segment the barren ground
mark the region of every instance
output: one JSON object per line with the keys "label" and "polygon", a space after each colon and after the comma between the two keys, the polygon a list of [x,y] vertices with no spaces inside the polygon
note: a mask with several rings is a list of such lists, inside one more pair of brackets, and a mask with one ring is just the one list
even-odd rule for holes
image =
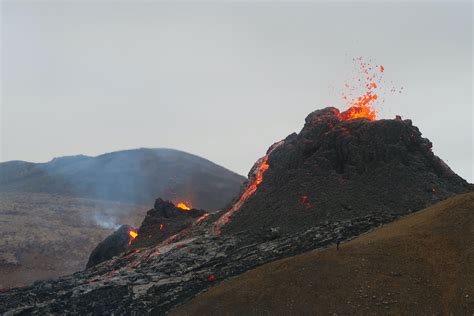
{"label": "barren ground", "polygon": [[94,216],[104,219],[116,215],[116,223],[138,227],[149,207],[79,198],[74,198],[48,194],[34,193],[1,193],[0,198],[0,288],[6,288],[27,285],[37,280],[55,277],[75,272],[84,269],[91,251],[97,244],[114,230],[98,226]]}

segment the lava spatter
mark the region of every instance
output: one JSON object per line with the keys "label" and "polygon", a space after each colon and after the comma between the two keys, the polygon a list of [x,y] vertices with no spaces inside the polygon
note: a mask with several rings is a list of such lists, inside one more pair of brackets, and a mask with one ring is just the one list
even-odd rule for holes
{"label": "lava spatter", "polygon": [[375,109],[375,105],[380,96],[376,92],[379,86],[381,86],[383,77],[383,73],[385,69],[382,65],[373,67],[370,63],[366,62],[361,57],[353,59],[358,68],[357,81],[354,77],[353,83],[345,83],[344,86],[346,91],[342,92],[342,98],[347,102],[348,110],[340,114],[340,118],[347,120],[358,118],[366,118],[370,120],[376,120],[377,116]]}

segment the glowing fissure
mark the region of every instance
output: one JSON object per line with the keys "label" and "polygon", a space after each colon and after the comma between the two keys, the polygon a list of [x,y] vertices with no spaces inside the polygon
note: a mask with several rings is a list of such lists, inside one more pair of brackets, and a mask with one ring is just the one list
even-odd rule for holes
{"label": "glowing fissure", "polygon": [[268,170],[269,166],[267,162],[270,154],[278,147],[282,145],[285,141],[280,141],[272,146],[268,154],[258,160],[256,164],[259,166],[256,169],[255,175],[252,180],[249,184],[244,192],[240,197],[238,201],[225,213],[216,221],[212,230],[214,234],[219,234],[222,227],[230,221],[230,217],[237,211],[241,208],[244,203],[256,192],[258,187],[263,181],[263,176],[264,172]]}

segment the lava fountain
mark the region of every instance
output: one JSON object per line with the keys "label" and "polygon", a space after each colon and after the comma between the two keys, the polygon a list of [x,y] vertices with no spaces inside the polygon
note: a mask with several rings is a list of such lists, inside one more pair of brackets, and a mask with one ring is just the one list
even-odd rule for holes
{"label": "lava fountain", "polygon": [[[345,87],[348,91],[342,92],[342,98],[347,101],[349,108],[348,110],[339,114],[340,119],[348,120],[358,118],[366,118],[370,120],[376,120],[377,116],[374,106],[379,98],[376,92],[381,83],[383,78],[384,66],[380,65],[373,66],[369,63],[363,61],[362,57],[352,60],[357,63],[360,69],[359,71],[360,75],[353,84],[345,83]],[[355,97],[352,93],[356,93]],[[362,94],[361,91],[361,86],[362,88]]]}

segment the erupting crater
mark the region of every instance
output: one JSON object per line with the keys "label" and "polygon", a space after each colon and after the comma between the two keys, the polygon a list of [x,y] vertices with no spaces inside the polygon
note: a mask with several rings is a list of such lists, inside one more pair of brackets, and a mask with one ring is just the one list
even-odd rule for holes
{"label": "erupting crater", "polygon": [[[377,119],[377,113],[376,109],[380,103],[385,103],[378,93],[384,84],[384,80],[383,76],[385,71],[385,67],[381,65],[373,65],[369,62],[364,61],[363,57],[353,58],[353,61],[356,65],[357,69],[357,73],[351,82],[346,82],[344,85],[344,90],[341,94],[342,99],[346,101],[346,104],[349,108],[345,111],[339,114],[339,117],[344,120],[349,120],[357,118],[365,118],[373,121]],[[390,92],[396,92],[397,89],[391,87]],[[397,92],[401,93],[402,88]]]}

